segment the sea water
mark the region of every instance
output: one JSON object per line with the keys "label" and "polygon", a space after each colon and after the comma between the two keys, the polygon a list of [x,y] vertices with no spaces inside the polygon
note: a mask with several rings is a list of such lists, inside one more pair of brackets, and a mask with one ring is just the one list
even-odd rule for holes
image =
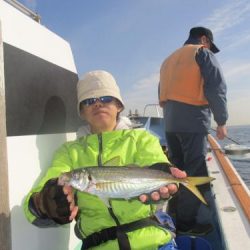
{"label": "sea water", "polygon": [[[241,145],[248,146],[250,147],[250,125],[246,125],[242,126],[231,126],[227,127],[228,134],[228,138],[227,138],[223,140],[218,140],[219,145],[220,144],[222,148],[227,145],[232,144],[237,144],[234,142],[236,142]],[[249,189],[250,189],[250,159],[242,159],[234,160],[230,159],[235,168]],[[214,132],[210,134],[214,135]]]}

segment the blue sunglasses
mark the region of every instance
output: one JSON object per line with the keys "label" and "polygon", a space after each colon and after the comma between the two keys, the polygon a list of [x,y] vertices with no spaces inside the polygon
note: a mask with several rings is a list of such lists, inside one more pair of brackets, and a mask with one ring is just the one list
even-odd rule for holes
{"label": "blue sunglasses", "polygon": [[94,104],[98,101],[100,101],[100,102],[105,104],[107,103],[111,103],[115,98],[111,96],[102,96],[98,98],[91,98],[83,100],[81,103],[82,104],[85,106],[89,106]]}

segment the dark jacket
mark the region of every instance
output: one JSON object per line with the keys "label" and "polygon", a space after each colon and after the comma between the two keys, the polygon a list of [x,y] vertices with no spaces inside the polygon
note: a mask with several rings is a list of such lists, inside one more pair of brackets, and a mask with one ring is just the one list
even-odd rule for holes
{"label": "dark jacket", "polygon": [[[178,132],[201,133],[207,133],[210,128],[211,124],[211,113],[213,113],[214,118],[215,122],[219,125],[225,125],[228,118],[227,104],[226,93],[227,89],[223,74],[219,64],[214,54],[208,49],[204,48],[200,48],[197,53],[195,58],[198,65],[199,65],[201,74],[204,79],[204,94],[208,101],[209,105],[197,106],[192,105],[181,102],[169,100],[165,103],[164,108],[165,130],[168,132]],[[198,44],[198,41],[194,40],[187,40],[184,44]]]}

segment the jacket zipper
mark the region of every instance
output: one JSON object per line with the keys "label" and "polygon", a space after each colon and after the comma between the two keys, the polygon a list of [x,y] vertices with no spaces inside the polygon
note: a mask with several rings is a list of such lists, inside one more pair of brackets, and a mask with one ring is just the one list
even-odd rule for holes
{"label": "jacket zipper", "polygon": [[102,159],[103,145],[102,138],[102,134],[98,134],[98,141],[99,147],[98,160],[97,158],[98,162],[98,167],[102,167]]}
{"label": "jacket zipper", "polygon": [[[102,160],[103,145],[103,141],[102,134],[98,134],[98,142],[99,146],[98,161],[98,167],[103,167]],[[109,206],[108,210],[111,216],[114,220],[117,225],[120,225],[119,221],[115,214],[114,214],[112,206],[110,201],[109,199],[110,208]]]}

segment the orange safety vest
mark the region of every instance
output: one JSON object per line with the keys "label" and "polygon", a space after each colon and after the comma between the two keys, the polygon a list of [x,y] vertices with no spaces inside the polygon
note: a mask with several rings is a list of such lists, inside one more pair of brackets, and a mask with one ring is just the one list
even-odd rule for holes
{"label": "orange safety vest", "polygon": [[188,44],[177,50],[166,59],[163,63],[160,70],[160,96],[159,94],[160,103],[166,102],[168,100],[173,100],[193,105],[199,106],[209,104],[204,94],[203,85],[204,87],[204,80],[201,74],[199,66],[196,61],[195,56],[199,48],[203,47],[203,45],[194,45]]}

